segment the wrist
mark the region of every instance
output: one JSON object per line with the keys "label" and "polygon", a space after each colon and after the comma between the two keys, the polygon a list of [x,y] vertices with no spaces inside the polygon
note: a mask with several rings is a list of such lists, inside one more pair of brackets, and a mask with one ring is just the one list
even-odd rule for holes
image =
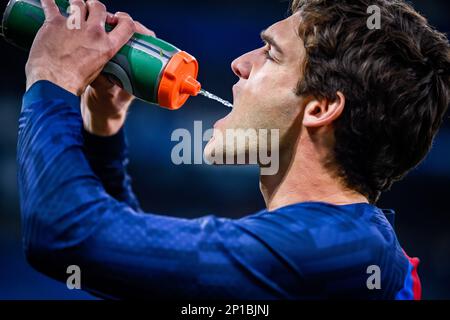
{"label": "wrist", "polygon": [[32,87],[34,83],[43,80],[49,81],[75,95],[80,97],[84,90],[82,85],[78,84],[78,82],[74,76],[66,75],[63,76],[61,73],[56,74],[47,68],[29,67],[27,65],[26,80],[26,90],[28,90]]}
{"label": "wrist", "polygon": [[126,118],[126,112],[122,113],[112,116],[111,115],[107,116],[102,115],[93,113],[90,109],[83,105],[82,109],[82,113],[84,129],[88,132],[94,135],[102,137],[107,137],[116,135],[120,131],[124,125]]}

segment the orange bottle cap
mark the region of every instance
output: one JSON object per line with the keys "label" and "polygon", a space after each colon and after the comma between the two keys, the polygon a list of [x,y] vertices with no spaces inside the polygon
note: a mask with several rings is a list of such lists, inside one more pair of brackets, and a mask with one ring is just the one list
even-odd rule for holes
{"label": "orange bottle cap", "polygon": [[179,109],[187,100],[191,96],[195,96],[201,91],[201,84],[196,80],[198,73],[198,63],[196,59],[186,52],[182,51],[175,54],[168,63],[162,75],[158,91],[158,104],[163,107],[173,110]]}

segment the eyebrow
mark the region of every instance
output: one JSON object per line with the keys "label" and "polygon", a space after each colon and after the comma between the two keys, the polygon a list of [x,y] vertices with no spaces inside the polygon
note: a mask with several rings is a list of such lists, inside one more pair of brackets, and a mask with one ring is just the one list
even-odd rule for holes
{"label": "eyebrow", "polygon": [[260,34],[261,39],[265,42],[269,44],[277,50],[280,54],[284,55],[284,52],[280,46],[270,34],[269,36],[266,32],[266,30],[263,30]]}

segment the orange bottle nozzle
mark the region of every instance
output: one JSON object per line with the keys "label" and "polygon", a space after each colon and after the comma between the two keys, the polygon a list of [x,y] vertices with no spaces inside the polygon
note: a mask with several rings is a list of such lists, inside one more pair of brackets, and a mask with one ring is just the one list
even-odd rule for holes
{"label": "orange bottle nozzle", "polygon": [[201,89],[201,85],[200,84],[196,79],[191,76],[188,76],[183,82],[181,85],[181,87],[180,92],[184,94],[189,94],[187,95],[195,96],[199,93]]}
{"label": "orange bottle nozzle", "polygon": [[179,109],[187,100],[191,96],[195,96],[201,91],[201,85],[196,79],[198,72],[198,62],[194,57],[183,51],[182,51],[175,54],[168,63],[161,77],[158,93],[158,104],[163,107],[173,110]]}

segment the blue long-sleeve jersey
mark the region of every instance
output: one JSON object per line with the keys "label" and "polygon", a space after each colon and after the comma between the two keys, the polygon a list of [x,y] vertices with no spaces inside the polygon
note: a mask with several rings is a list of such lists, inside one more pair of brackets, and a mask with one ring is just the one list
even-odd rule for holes
{"label": "blue long-sleeve jersey", "polygon": [[[97,295],[113,298],[172,298],[307,299],[326,298],[391,299],[416,299],[420,297],[420,283],[416,273],[417,259],[408,258],[398,243],[393,227],[386,216],[394,214],[365,203],[340,206],[317,202],[298,203],[270,212],[264,210],[240,219],[230,219],[207,216],[196,219],[182,219],[142,212],[131,188],[130,179],[126,171],[128,161],[126,143],[123,131],[112,137],[96,137],[83,131],[79,98],[48,81],[39,81],[25,94],[19,124],[18,161],[18,173],[25,253],[29,262],[38,270],[58,280],[66,282],[68,265],[80,266],[82,288]],[[381,285],[376,285],[378,275]]]}

